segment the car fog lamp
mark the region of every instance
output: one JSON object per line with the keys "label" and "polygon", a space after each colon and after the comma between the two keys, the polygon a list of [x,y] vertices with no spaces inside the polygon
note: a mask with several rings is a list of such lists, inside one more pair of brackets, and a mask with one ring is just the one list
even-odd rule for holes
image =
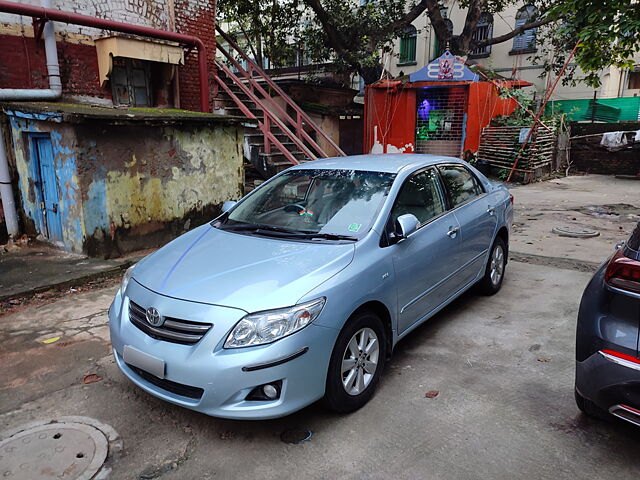
{"label": "car fog lamp", "polygon": [[274,399],[278,396],[278,392],[277,388],[273,385],[272,384],[268,384],[263,386],[263,392],[266,397],[270,399]]}

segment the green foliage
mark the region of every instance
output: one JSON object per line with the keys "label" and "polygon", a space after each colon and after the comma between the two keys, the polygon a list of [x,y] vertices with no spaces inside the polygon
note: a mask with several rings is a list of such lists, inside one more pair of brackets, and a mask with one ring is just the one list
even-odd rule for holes
{"label": "green foliage", "polygon": [[[434,0],[381,0],[369,1],[359,6],[356,0],[220,0],[220,10],[225,20],[232,22],[233,33],[246,38],[254,56],[260,60],[267,56],[275,66],[290,64],[296,53],[304,52],[305,57],[316,63],[332,62],[339,73],[359,73],[367,84],[377,80],[382,72],[381,52],[390,51],[390,46],[400,35],[404,27],[426,12],[431,20],[439,44],[449,43],[454,53],[465,55],[477,47],[473,37],[475,26],[482,11],[498,15],[508,7],[521,6],[523,2],[512,0],[461,0],[459,5],[468,11],[463,25],[454,25],[455,35],[450,35],[440,15],[441,3]],[[624,68],[633,65],[633,56],[640,51],[640,3],[636,0],[528,0],[539,12],[538,17],[529,19],[537,29],[537,52],[530,58],[536,63],[543,64],[545,72],[559,73],[567,57],[577,42],[581,42],[572,65],[563,76],[563,83],[569,84],[584,80],[597,87],[601,70],[612,65]],[[500,42],[512,42],[514,33],[501,37]],[[579,76],[577,66],[585,75]],[[490,43],[499,43],[495,37]]]}
{"label": "green foliage", "polygon": [[392,24],[404,17],[406,1],[402,0],[382,0],[367,3],[359,7],[352,2],[341,0],[322,0],[322,6],[330,15],[335,32],[348,47],[348,55],[339,55],[328,37],[322,25],[314,19],[315,15],[309,11],[307,24],[303,36],[306,40],[309,52],[314,61],[325,61],[330,58],[336,65],[339,70],[354,71],[354,58],[363,67],[378,67],[380,60],[380,51],[391,45],[392,40],[396,39],[403,27],[392,28]]}
{"label": "green foliage", "polygon": [[[562,82],[566,85],[574,85],[581,80],[593,87],[600,86],[600,70],[613,66],[625,69],[634,65],[633,57],[640,51],[640,3],[634,0],[557,0],[548,5],[548,15],[558,20],[544,27],[538,34],[538,51],[533,60],[545,66],[545,73],[552,70],[557,76],[572,49],[580,42],[571,66],[563,77]],[[581,74],[576,67],[582,69]]]}
{"label": "green foliage", "polygon": [[269,59],[272,66],[288,66],[295,61],[296,56],[301,46],[300,37],[304,6],[297,0],[219,0],[218,9],[220,17],[219,22],[229,22],[229,32],[252,57],[261,65],[264,59]]}

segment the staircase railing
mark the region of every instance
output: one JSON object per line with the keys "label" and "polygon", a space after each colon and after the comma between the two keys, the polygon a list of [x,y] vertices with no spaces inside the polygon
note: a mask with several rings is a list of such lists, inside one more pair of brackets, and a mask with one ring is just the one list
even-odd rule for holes
{"label": "staircase railing", "polygon": [[[224,55],[246,81],[240,81],[254,94],[249,96],[258,100],[251,99],[262,108],[266,102],[272,110],[277,113],[280,118],[294,128],[297,137],[304,140],[314,152],[309,158],[325,157],[329,156],[308,133],[304,127],[308,127],[327,143],[335,151],[335,155],[342,156],[346,155],[332,139],[316,125],[314,121],[255,63],[235,42],[231,37],[218,26],[216,26],[218,33],[224,38],[228,45],[246,61],[247,69],[243,68],[233,55],[225,48],[218,44],[216,49]],[[276,102],[260,84],[257,79],[263,80],[276,94],[280,96],[295,113],[295,119],[291,117],[281,105]],[[220,67],[223,62],[215,61]],[[263,98],[258,98],[258,94]]]}
{"label": "staircase railing", "polygon": [[264,139],[265,153],[270,154],[272,142],[276,147],[285,157],[289,161],[293,164],[299,164],[299,162],[293,155],[278,139],[271,130],[271,123],[275,124],[304,154],[310,158],[315,159],[315,156],[303,142],[291,132],[289,128],[276,116],[267,107],[223,62],[216,61],[218,68],[240,88],[248,97],[253,102],[261,109],[264,115],[263,121],[260,121],[250,109],[242,102],[228,85],[220,77],[216,75],[216,80],[223,89],[239,107],[243,114],[251,119],[257,120],[259,129],[264,134]]}

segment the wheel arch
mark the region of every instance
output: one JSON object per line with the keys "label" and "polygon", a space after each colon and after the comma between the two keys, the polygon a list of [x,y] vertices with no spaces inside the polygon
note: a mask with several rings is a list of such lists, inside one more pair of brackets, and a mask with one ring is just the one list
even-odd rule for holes
{"label": "wheel arch", "polygon": [[498,231],[496,235],[496,238],[501,238],[505,244],[506,250],[505,254],[506,252],[505,264],[506,264],[508,260],[509,244],[509,233],[507,227],[503,225]]}
{"label": "wheel arch", "polygon": [[393,347],[393,329],[390,311],[384,303],[375,300],[371,300],[364,303],[352,312],[345,324],[359,313],[366,312],[371,312],[377,315],[382,321],[384,328],[385,328],[387,359],[390,358]]}

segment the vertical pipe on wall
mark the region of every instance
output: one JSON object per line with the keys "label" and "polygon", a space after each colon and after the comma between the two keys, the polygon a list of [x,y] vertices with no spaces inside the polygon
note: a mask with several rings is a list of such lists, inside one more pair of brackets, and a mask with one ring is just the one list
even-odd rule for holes
{"label": "vertical pipe on wall", "polygon": [[[49,89],[0,89],[0,100],[55,100],[61,97],[62,89],[54,27],[52,21],[47,21],[43,29],[43,35],[47,69],[49,80]],[[15,237],[19,233],[17,215],[4,139],[0,126],[0,191],[8,234]],[[42,8],[52,8],[52,0],[42,0]]]}
{"label": "vertical pipe on wall", "polygon": [[0,196],[2,203],[5,219],[8,234],[14,238],[19,232],[17,214],[12,187],[5,146],[5,139],[0,128]]}

